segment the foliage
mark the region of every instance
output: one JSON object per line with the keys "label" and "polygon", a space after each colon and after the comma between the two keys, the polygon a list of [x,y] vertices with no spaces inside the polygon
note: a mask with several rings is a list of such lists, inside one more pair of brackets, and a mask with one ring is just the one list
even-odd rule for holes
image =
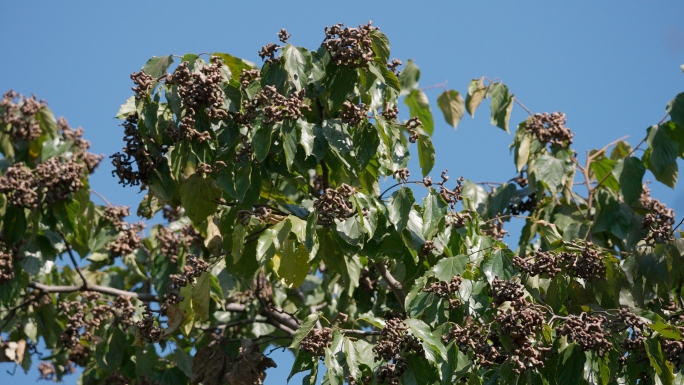
{"label": "foliage", "polygon": [[[83,366],[82,384],[260,384],[274,362],[263,353],[268,345],[289,347],[297,356],[290,376],[305,371],[304,384],[317,383],[319,359],[326,363],[325,384],[485,384],[679,383],[684,377],[683,310],[684,242],[675,236],[675,213],[652,196],[644,183],[646,169],[670,188],[678,181],[677,158],[684,157],[684,93],[666,106],[670,118],[648,128],[645,139],[633,147],[622,139],[588,153],[586,164],[579,164],[564,113],[532,114],[516,127],[511,148],[519,175],[501,184],[481,184],[461,178],[450,182],[446,171],[434,180],[433,115],[427,95],[418,86],[420,71],[411,60],[397,73],[401,61],[391,60],[388,38],[370,23],[357,29],[327,27],[324,42],[316,51],[290,45],[287,30],[277,34],[284,45],[268,44],[258,53],[266,61],[261,67],[225,53],[212,53],[208,62],[197,55],[154,57],[133,76],[135,94],[120,108],[125,147],[111,158],[121,184],[136,186],[146,192],[136,212],[142,218],[165,218],[143,233],[144,224],[125,222],[129,208],[93,203],[87,178],[102,158],[88,152],[89,143],[62,119],[56,120],[46,104],[8,92],[0,103],[2,168],[0,180],[0,284],[2,360],[30,368],[40,340],[48,350],[39,366],[43,378],[58,379]],[[508,133],[511,110],[517,101],[503,82],[482,78],[471,81],[464,96],[455,90],[446,90],[435,100],[446,121],[455,128],[465,112],[473,115],[484,100],[490,100],[492,124]],[[503,242],[504,226],[513,221],[524,224],[519,241],[512,247]],[[415,142],[423,179],[409,180],[409,150]],[[402,123],[397,117],[401,97],[412,118]],[[381,193],[380,179],[394,176],[398,183]]]}

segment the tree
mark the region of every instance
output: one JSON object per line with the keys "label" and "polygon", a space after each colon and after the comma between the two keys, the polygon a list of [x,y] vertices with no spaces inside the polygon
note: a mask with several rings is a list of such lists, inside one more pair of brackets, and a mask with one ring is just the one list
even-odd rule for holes
{"label": "tree", "polygon": [[[588,153],[584,165],[578,161],[564,113],[532,114],[517,126],[511,147],[519,174],[504,183],[482,183],[450,178],[446,170],[432,180],[435,153],[430,137],[435,123],[426,94],[416,87],[420,73],[415,63],[390,60],[389,39],[369,23],[358,28],[326,27],[324,43],[315,51],[291,45],[286,29],[277,33],[283,45],[270,44],[261,48],[262,68],[226,53],[154,57],[132,77],[135,94],[120,107],[125,147],[110,157],[121,184],[146,191],[136,214],[149,220],[161,213],[167,223],[154,225],[145,237],[143,223],[126,223],[130,208],[91,202],[88,177],[104,157],[89,153],[82,131],[55,117],[44,102],[7,91],[0,103],[2,168],[0,180],[2,231],[0,251],[1,360],[30,368],[40,339],[51,353],[38,365],[44,378],[59,379],[81,365],[83,384],[261,384],[274,362],[263,353],[267,345],[290,348],[297,356],[291,373],[307,372],[304,383],[316,383],[319,359],[326,363],[325,384],[480,384],[673,383],[684,378],[684,299],[684,242],[676,236],[675,213],[653,197],[644,181],[646,170],[670,188],[678,178],[677,157],[684,157],[684,92],[667,104],[667,115],[634,148],[621,139]],[[455,128],[466,111],[472,116],[484,100],[489,100],[492,124],[508,132],[511,109],[517,101],[503,82],[484,77],[470,81],[465,98],[456,90],[445,90],[436,101],[447,122]],[[516,219],[524,224],[517,246],[503,243],[504,224]],[[407,166],[411,146],[416,145],[422,177],[412,181]],[[401,123],[397,116],[401,97],[412,118]],[[381,192],[382,177],[396,177],[397,183]]]}

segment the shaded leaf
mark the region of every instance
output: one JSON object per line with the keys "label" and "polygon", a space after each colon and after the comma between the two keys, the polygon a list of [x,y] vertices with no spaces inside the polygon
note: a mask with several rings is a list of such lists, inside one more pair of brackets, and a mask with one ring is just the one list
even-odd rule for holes
{"label": "shaded leaf", "polygon": [[457,256],[443,259],[438,262],[432,269],[433,272],[436,278],[442,281],[449,282],[451,278],[457,275],[461,275],[465,271],[466,265],[469,261],[468,256],[464,255],[459,255]]}
{"label": "shaded leaf", "polygon": [[426,177],[431,171],[434,166],[435,162],[435,150],[430,137],[425,135],[420,135],[417,142],[419,161],[423,177]]}
{"label": "shaded leaf", "polygon": [[174,61],[172,55],[159,57],[155,56],[149,59],[145,65],[143,66],[142,71],[156,79],[164,75],[169,67]]}
{"label": "shaded leaf", "polygon": [[404,98],[404,102],[409,108],[411,117],[417,117],[423,125],[423,128],[428,135],[432,135],[434,128],[434,122],[428,99],[426,95],[423,91],[417,89],[414,90]]}
{"label": "shaded leaf", "polygon": [[186,211],[186,214],[196,223],[201,223],[209,216],[215,213],[218,206],[217,200],[221,197],[221,189],[213,179],[194,174],[183,182],[180,188],[180,196],[181,202]]}
{"label": "shaded leaf", "polygon": [[438,105],[442,112],[446,121],[456,129],[464,113],[464,101],[462,96],[455,90],[449,90],[441,94],[437,99]]}
{"label": "shaded leaf", "polygon": [[514,100],[513,95],[509,93],[507,86],[502,83],[495,83],[490,86],[490,90],[491,100],[490,104],[491,112],[491,124],[503,129],[509,134],[509,122]]}

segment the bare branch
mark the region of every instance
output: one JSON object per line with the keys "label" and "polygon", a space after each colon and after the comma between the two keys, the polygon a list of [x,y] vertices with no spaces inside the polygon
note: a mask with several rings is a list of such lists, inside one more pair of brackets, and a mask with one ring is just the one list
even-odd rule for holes
{"label": "bare branch", "polygon": [[375,264],[376,268],[381,275],[383,277],[401,305],[404,309],[405,298],[406,300],[406,294],[401,283],[394,278],[387,269],[383,263],[379,262]]}
{"label": "bare branch", "polygon": [[158,299],[156,295],[145,293],[140,293],[122,290],[104,286],[89,284],[87,290],[81,285],[63,286],[50,286],[36,282],[32,282],[27,286],[49,294],[54,293],[70,293],[83,291],[91,291],[114,296],[126,296],[138,299],[145,302],[158,302]]}

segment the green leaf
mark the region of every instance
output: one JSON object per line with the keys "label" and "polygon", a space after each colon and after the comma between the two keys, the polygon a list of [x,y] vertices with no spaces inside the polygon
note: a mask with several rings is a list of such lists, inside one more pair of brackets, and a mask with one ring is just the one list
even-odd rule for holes
{"label": "green leaf", "polygon": [[492,253],[486,256],[481,264],[482,273],[487,277],[487,281],[491,284],[496,277],[503,280],[509,280],[518,274],[516,267],[512,264],[512,260],[515,255],[511,250],[505,249],[499,249],[492,252]]}
{"label": "green leaf", "polygon": [[348,154],[353,148],[353,143],[352,139],[346,130],[346,126],[341,121],[333,119],[323,121],[322,130],[323,135],[331,146],[339,151],[343,155]]}
{"label": "green leaf", "polygon": [[207,321],[209,318],[210,292],[211,286],[211,274],[207,272],[204,272],[197,278],[192,290],[192,308],[195,313],[195,317],[202,321]]}
{"label": "green leaf", "polygon": [[151,76],[156,79],[162,77],[166,72],[169,67],[174,61],[172,54],[167,56],[157,57],[153,57],[143,66],[142,70],[147,74]]}
{"label": "green leaf", "polygon": [[130,115],[137,112],[137,110],[135,104],[135,98],[136,97],[132,96],[127,99],[125,103],[121,105],[118,112],[116,116],[117,119],[124,120]]}
{"label": "green leaf", "polygon": [[301,119],[296,122],[297,129],[300,133],[300,143],[304,149],[307,157],[314,154],[315,136],[313,130],[313,124]]}
{"label": "green leaf", "polygon": [[348,243],[353,246],[357,246],[362,239],[363,234],[365,234],[365,230],[363,224],[360,222],[359,217],[355,216],[342,221],[335,221],[335,228],[339,235],[343,239]]}
{"label": "green leaf", "polygon": [[305,87],[308,81],[308,78],[313,68],[311,53],[306,48],[298,47],[288,44],[283,48],[282,55],[285,70],[288,72],[290,79],[294,84],[296,89],[300,90]]}
{"label": "green leaf", "polygon": [[289,348],[295,349],[299,348],[302,341],[308,334],[312,330],[319,318],[318,313],[312,313],[306,317],[300,326],[294,334],[292,342],[289,346]]}
{"label": "green leaf", "polygon": [[574,385],[579,384],[582,378],[586,359],[586,355],[577,344],[571,344],[560,354],[556,370],[556,380],[559,385]]}
{"label": "green leaf", "polygon": [[283,150],[285,154],[287,168],[290,170],[295,158],[297,152],[297,148],[299,141],[298,135],[299,131],[294,127],[294,122],[288,121],[282,125],[281,130],[283,138]]}
{"label": "green leaf", "polygon": [[308,274],[310,269],[309,262],[309,253],[304,244],[296,242],[292,237],[288,237],[277,254],[273,259],[279,258],[278,276],[282,278],[289,287],[299,287],[304,281]]}
{"label": "green leaf", "polygon": [[[318,362],[318,357],[314,357],[311,353],[300,350],[297,354],[296,358],[290,373],[287,379],[287,383],[295,374],[305,371],[309,370],[313,370],[317,368]],[[305,379],[304,384],[308,383]]]}
{"label": "green leaf", "polygon": [[642,162],[638,158],[632,157],[628,157],[623,159],[618,160],[613,170],[613,175],[615,175],[619,182],[621,191],[623,195],[626,205],[632,205],[638,201],[642,192],[642,182],[646,169]]}
{"label": "green leaf", "polygon": [[466,265],[469,261],[468,256],[464,255],[459,255],[457,256],[443,259],[438,262],[432,269],[433,272],[436,278],[440,280],[446,282],[450,282],[451,278],[457,275],[461,275],[465,271]]}
{"label": "green leaf", "polygon": [[676,340],[678,341],[682,339],[682,334],[676,326],[669,325],[661,320],[647,325],[652,330],[656,331],[664,337],[664,338]]}
{"label": "green leaf", "polygon": [[371,159],[377,154],[380,143],[380,138],[378,134],[378,131],[375,126],[369,123],[365,123],[358,126],[354,132],[352,141],[354,147],[354,151],[357,163],[360,169],[365,169]]}
{"label": "green leaf", "polygon": [[493,195],[490,199],[487,206],[489,218],[493,218],[504,212],[504,210],[508,208],[511,200],[516,194],[516,185],[508,183],[504,183],[495,190]]}
{"label": "green leaf", "polygon": [[359,353],[356,348],[353,341],[344,335],[343,340],[343,346],[345,358],[345,361],[349,370],[350,374],[353,378],[361,378],[361,371],[359,368],[359,363],[364,364],[364,362],[360,361]]}
{"label": "green leaf", "polygon": [[654,338],[648,338],[643,342],[652,368],[653,368],[664,385],[669,385],[673,384],[674,377],[672,364],[665,360],[659,341]]}
{"label": "green leaf", "polygon": [[246,192],[248,191],[251,185],[252,169],[250,161],[245,164],[241,165],[236,164],[237,170],[235,176],[235,187],[237,198],[241,203],[244,200]]}
{"label": "green leaf", "polygon": [[217,200],[221,197],[221,189],[213,179],[193,174],[181,184],[180,191],[180,198],[183,206],[188,217],[196,223],[201,223],[209,216],[215,213],[218,206]]}
{"label": "green leaf", "polygon": [[390,196],[387,206],[389,213],[389,218],[392,223],[396,225],[397,231],[401,232],[407,225],[412,206],[415,201],[413,196],[413,192],[407,187],[402,187]]}
{"label": "green leaf", "polygon": [[[603,181],[602,185],[607,187],[614,191],[620,191],[620,185],[618,181],[612,173],[613,169],[617,162],[606,157],[602,156],[598,159],[593,160],[590,164],[590,169],[594,172],[597,181]],[[604,177],[606,178],[604,181]]]}
{"label": "green leaf", "polygon": [[268,155],[272,141],[273,126],[269,124],[255,124],[253,129],[255,130],[254,136],[251,142],[254,154],[256,158],[259,162],[263,162]]}
{"label": "green leaf", "polygon": [[420,340],[423,346],[425,353],[425,357],[431,362],[437,364],[439,361],[447,359],[446,354],[446,350],[440,339],[435,336],[431,331],[429,326],[422,321],[417,319],[413,319],[409,318],[404,321],[408,327],[408,329],[412,335]]}
{"label": "green leaf", "polygon": [[438,105],[444,115],[445,120],[456,129],[464,113],[464,101],[462,96],[455,90],[449,90],[441,94],[437,99]]}
{"label": "green leaf", "polygon": [[383,65],[389,61],[390,53],[390,46],[388,38],[379,30],[374,30],[370,32],[370,36],[372,43],[372,48],[377,58],[376,60],[380,61]]}
{"label": "green leaf", "polygon": [[562,187],[564,172],[564,167],[562,161],[554,157],[545,154],[536,159],[532,166],[532,172],[534,173],[535,179],[544,183],[551,193],[555,195]]}
{"label": "green leaf", "polygon": [[415,64],[413,60],[409,59],[406,63],[398,78],[401,89],[400,96],[406,95],[417,88],[420,75],[420,70]]}
{"label": "green leaf", "polygon": [[684,126],[684,93],[679,93],[675,98],[668,103],[666,110],[669,115],[671,120],[681,126]]}
{"label": "green leaf", "polygon": [[435,150],[430,137],[426,135],[420,135],[417,142],[419,162],[421,169],[423,177],[426,177],[431,171],[434,166],[435,162]]}
{"label": "green leaf", "polygon": [[434,122],[428,99],[426,95],[423,91],[417,89],[414,90],[404,98],[404,102],[409,108],[411,117],[416,117],[423,123],[423,128],[428,135],[432,135],[434,128]]}
{"label": "green leaf", "polygon": [[229,67],[231,74],[233,80],[239,81],[241,75],[243,70],[251,70],[257,68],[254,64],[244,60],[225,53],[213,53],[212,56],[217,56],[221,58],[225,64]]}
{"label": "green leaf", "polygon": [[495,83],[490,86],[490,90],[491,100],[490,104],[491,112],[491,124],[503,129],[509,134],[509,122],[514,100],[514,96],[510,94],[507,86],[502,83]]}
{"label": "green leaf", "polygon": [[347,66],[338,66],[331,61],[327,66],[325,75],[323,82],[328,93],[327,104],[328,113],[332,114],[342,107],[343,103],[354,94],[354,90],[359,77],[358,69]]}
{"label": "green leaf", "polygon": [[465,102],[467,112],[474,118],[474,114],[476,110],[481,103],[485,96],[488,88],[484,86],[484,78],[471,80],[468,87],[468,91]]}
{"label": "green leaf", "polygon": [[427,239],[432,238],[437,232],[440,222],[447,212],[447,205],[438,193],[431,190],[429,195],[424,200],[423,225],[423,236]]}
{"label": "green leaf", "polygon": [[656,176],[665,174],[671,166],[671,164],[676,162],[677,157],[679,153],[679,147],[677,142],[670,139],[667,126],[653,126],[648,129],[648,135],[646,140],[649,145],[650,155],[648,164],[650,169],[653,171]]}

